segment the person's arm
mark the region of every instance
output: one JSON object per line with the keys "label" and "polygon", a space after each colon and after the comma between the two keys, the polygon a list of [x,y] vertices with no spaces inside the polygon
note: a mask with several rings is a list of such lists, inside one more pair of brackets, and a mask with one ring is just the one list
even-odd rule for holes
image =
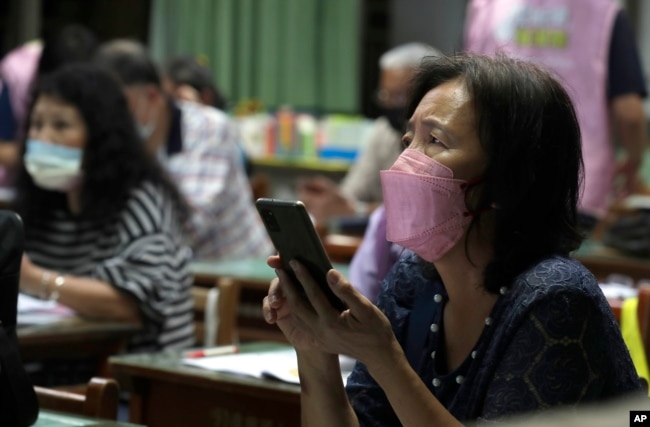
{"label": "person's arm", "polygon": [[633,29],[628,16],[622,8],[616,16],[612,31],[609,50],[607,91],[609,103],[609,110],[614,133],[617,141],[624,151],[624,157],[617,167],[616,174],[622,178],[617,189],[618,196],[624,196],[640,189],[641,181],[639,171],[647,145],[647,127],[643,104],[643,99],[647,94],[644,75]]}
{"label": "person's arm", "polygon": [[[116,226],[120,241],[115,243],[119,248],[108,257],[97,262],[89,276],[64,275],[65,283],[58,289],[60,302],[85,317],[142,322],[151,330],[161,328],[166,320],[174,316],[186,316],[190,298],[191,275],[189,271],[190,249],[181,244],[177,225],[170,219],[172,206],[169,198],[162,195],[159,187],[149,184],[134,192],[120,218],[123,222]],[[35,295],[49,297],[56,289],[54,282],[56,274],[45,278],[51,281],[46,292],[40,292],[44,270],[25,258],[21,271],[21,290]]]}
{"label": "person's arm", "polygon": [[[170,197],[159,186],[152,184],[145,184],[142,189],[135,192],[122,216],[119,235],[123,237],[119,247],[112,257],[104,259],[95,266],[91,276],[110,284],[122,293],[127,294],[136,301],[144,326],[148,333],[157,335],[162,334],[168,339],[173,338],[178,345],[182,339],[187,343],[191,334],[191,288],[192,278],[189,268],[191,250],[183,244],[178,219],[174,214],[174,208]],[[172,324],[174,331],[170,331]]]}
{"label": "person's arm", "polygon": [[625,157],[617,167],[617,171],[624,179],[623,186],[620,190],[622,196],[637,192],[641,189],[642,184],[639,172],[647,145],[647,124],[641,97],[637,94],[632,93],[618,96],[610,101],[610,112],[614,129],[618,142],[624,150]]}
{"label": "person's arm", "polygon": [[305,180],[299,180],[297,188],[298,198],[304,203],[311,215],[315,218],[318,223],[325,224],[331,218],[339,216],[355,216],[355,208],[353,200],[349,199],[343,195],[337,183],[330,179],[324,176],[318,176],[313,178]]}
{"label": "person's arm", "polygon": [[302,385],[302,418],[304,426],[358,426],[358,420],[345,396],[341,380],[331,378],[340,375],[338,364],[334,359],[336,354],[345,354],[365,364],[372,376],[383,389],[393,409],[403,425],[414,425],[457,426],[461,425],[428,390],[420,378],[411,368],[386,316],[371,302],[359,294],[341,274],[331,269],[328,274],[328,281],[334,293],[346,303],[349,309],[339,313],[331,307],[323,294],[303,266],[293,263],[293,267],[297,277],[305,289],[309,301],[302,298],[291,283],[288,275],[282,270],[279,257],[271,257],[268,264],[276,270],[278,277],[272,284],[263,306],[266,322],[277,324],[292,345],[296,348],[300,364],[300,376]]}
{"label": "person's arm", "polygon": [[0,140],[0,164],[12,169],[16,168],[20,161],[20,142],[13,140]]}
{"label": "person's arm", "polygon": [[[137,302],[134,298],[103,281],[94,278],[69,275],[62,275],[55,271],[42,268],[33,264],[28,257],[24,255],[21,270],[21,279],[20,288],[23,292],[43,298],[49,298],[56,293],[58,296],[57,301],[71,308],[77,313],[84,317],[107,320],[114,320],[140,324],[141,317]],[[60,275],[62,283],[59,287],[55,282]]]}
{"label": "person's arm", "polygon": [[426,387],[421,379],[411,367],[398,343],[394,341],[390,347],[385,350],[385,354],[379,355],[381,359],[367,364],[370,373],[384,391],[393,409],[397,415],[402,425],[409,426],[431,425],[440,426],[463,426],[460,422],[436,399]]}
{"label": "person's arm", "polygon": [[[369,371],[384,391],[402,425],[407,426],[434,425],[439,426],[462,426],[430,392],[408,363],[400,346],[395,340],[390,347],[379,352]],[[298,352],[298,356],[301,385],[301,411],[302,425],[306,427],[331,426],[351,427],[359,425],[359,421],[346,397],[341,378],[338,356],[319,352]]]}
{"label": "person's arm", "polygon": [[322,176],[299,182],[297,188],[299,197],[306,205],[310,213],[320,222],[325,222],[332,217],[341,216],[351,216],[368,217],[383,201],[381,192],[380,169],[387,169],[395,159],[386,159],[387,153],[391,152],[391,147],[382,146],[386,144],[399,144],[399,139],[382,119],[377,119],[368,133],[357,158],[339,184],[328,178]]}
{"label": "person's arm", "polygon": [[381,283],[384,278],[382,274],[387,271],[390,267],[381,263],[386,264],[392,261],[390,255],[391,243],[386,240],[386,220],[384,208],[382,207],[372,212],[361,243],[350,262],[349,275],[350,282],[368,299],[375,302],[381,288]]}
{"label": "person's arm", "polygon": [[346,396],[341,376],[338,356],[334,354],[327,354],[320,352],[309,352],[297,351],[301,388],[301,423],[302,427],[321,426],[358,426],[359,423]]}

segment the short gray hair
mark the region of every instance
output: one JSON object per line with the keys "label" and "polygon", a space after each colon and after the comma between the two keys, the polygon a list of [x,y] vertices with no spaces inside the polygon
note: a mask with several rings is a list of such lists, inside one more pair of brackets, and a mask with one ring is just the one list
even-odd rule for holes
{"label": "short gray hair", "polygon": [[423,58],[435,56],[442,56],[441,52],[429,45],[419,42],[413,42],[401,45],[400,45],[389,50],[382,54],[379,61],[379,65],[381,69],[411,68],[415,68],[420,65]]}

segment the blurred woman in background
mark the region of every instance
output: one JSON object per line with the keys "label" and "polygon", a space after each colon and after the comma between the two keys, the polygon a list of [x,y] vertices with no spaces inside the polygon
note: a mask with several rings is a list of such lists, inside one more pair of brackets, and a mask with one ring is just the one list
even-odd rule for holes
{"label": "blurred woman in background", "polygon": [[188,267],[192,251],[185,245],[182,226],[187,209],[180,195],[157,163],[145,150],[144,144],[138,135],[121,88],[109,74],[95,66],[77,64],[65,67],[43,78],[38,84],[30,110],[27,134],[18,185],[17,211],[24,220],[26,235],[25,253],[21,274],[21,291],[68,306],[82,317],[137,323],[143,326],[130,342],[130,351],[150,351],[191,346],[193,342],[193,308],[190,290],[192,279]]}

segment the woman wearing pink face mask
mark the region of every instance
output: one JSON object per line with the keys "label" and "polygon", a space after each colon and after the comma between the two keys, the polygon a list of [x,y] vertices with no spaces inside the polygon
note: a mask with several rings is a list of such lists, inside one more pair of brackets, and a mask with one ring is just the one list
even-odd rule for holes
{"label": "woman wearing pink face mask", "polygon": [[[640,391],[642,387],[611,311],[594,277],[568,254],[580,245],[581,237],[576,227],[576,210],[581,180],[580,132],[570,98],[561,85],[545,71],[533,65],[504,57],[458,56],[425,61],[414,82],[407,131],[403,138],[406,149],[390,170],[381,172],[387,220],[387,239],[414,252],[398,261],[386,278],[375,307],[335,270],[328,272],[330,287],[350,308],[340,313],[331,307],[303,266],[295,262],[293,267],[309,298],[305,300],[294,290],[277,257],[269,257],[269,265],[278,271],[262,306],[268,322],[277,324],[297,351],[302,387],[302,418],[304,426],[449,426],[477,420],[495,420],[514,414],[608,399]],[[341,380],[337,354],[345,354],[359,360],[345,387]]]}

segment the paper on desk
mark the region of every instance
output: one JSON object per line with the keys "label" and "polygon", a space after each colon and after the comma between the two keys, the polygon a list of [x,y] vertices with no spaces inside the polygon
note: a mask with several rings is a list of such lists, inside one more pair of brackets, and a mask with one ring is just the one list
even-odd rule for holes
{"label": "paper on desk", "polygon": [[[87,427],[96,426],[100,427],[106,424],[100,420],[95,420],[84,418],[70,414],[57,413],[53,412],[51,413],[47,410],[40,409],[38,419],[34,427]],[[132,423],[127,425],[132,426]],[[116,423],[111,425],[117,425]]]}
{"label": "paper on desk", "polygon": [[17,325],[24,325],[45,324],[72,316],[76,313],[69,308],[54,301],[48,301],[39,299],[23,293],[19,293],[18,297],[17,314]]}
{"label": "paper on desk", "polygon": [[[296,354],[292,348],[287,350],[279,350],[251,353],[246,353],[200,358],[187,358],[182,360],[184,364],[218,372],[226,372],[258,378],[270,378],[279,380],[288,383],[299,384],[299,378]],[[351,370],[350,358],[346,358],[344,362],[342,361],[342,375],[344,382]]]}
{"label": "paper on desk", "polygon": [[299,382],[297,371],[297,361],[294,349],[282,350],[227,355],[199,358],[189,358],[183,359],[183,364],[194,366],[213,371],[226,372],[255,377],[260,378],[267,376],[271,376],[284,381],[298,384]]}

